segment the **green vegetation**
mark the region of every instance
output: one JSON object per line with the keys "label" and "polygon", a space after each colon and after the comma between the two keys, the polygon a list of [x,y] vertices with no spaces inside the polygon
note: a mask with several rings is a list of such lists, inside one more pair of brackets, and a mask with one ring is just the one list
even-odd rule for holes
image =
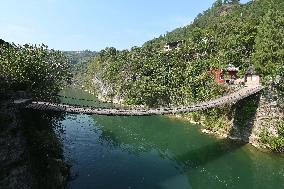
{"label": "green vegetation", "polygon": [[268,147],[272,149],[273,151],[278,152],[284,152],[284,120],[280,120],[277,126],[276,125],[278,136],[272,136],[270,132],[267,129],[263,131],[260,135],[261,140],[264,144],[268,144]]}
{"label": "green vegetation", "polygon": [[[219,92],[220,87],[214,84],[212,76],[206,71],[208,67],[208,63],[204,62],[202,63],[197,59],[192,59],[190,65],[188,62],[188,56],[184,55],[185,51],[187,51],[187,47],[183,47],[179,50],[168,53],[162,51],[158,52],[147,48],[135,48],[130,51],[118,51],[113,48],[109,48],[100,52],[94,60],[95,64],[90,65],[95,67],[89,70],[95,70],[95,75],[103,80],[106,86],[110,87],[110,93],[107,94],[112,98],[116,95],[122,96],[128,104],[142,104],[150,106],[166,105],[171,104],[186,104],[200,100],[200,97],[196,94],[202,94],[202,99],[209,99]],[[94,76],[92,72],[89,76]],[[210,86],[211,90],[207,90]]]}
{"label": "green vegetation", "polygon": [[[230,63],[233,64],[241,69],[240,75],[244,74],[247,67],[253,64],[265,83],[278,77],[283,81],[283,61],[284,55],[283,46],[284,32],[283,28],[284,8],[284,2],[281,0],[270,0],[252,1],[244,5],[240,4],[238,0],[232,1],[224,1],[218,0],[206,11],[202,14],[198,15],[192,24],[175,30],[145,43],[142,47],[134,47],[130,50],[125,50],[119,51],[112,47],[103,50],[94,58],[88,64],[87,73],[84,80],[84,85],[90,89],[96,87],[97,93],[105,94],[110,98],[119,97],[124,99],[126,103],[151,106],[160,106],[192,103],[201,100],[203,101],[226,92],[225,88],[215,84],[212,75],[209,70],[219,69]],[[162,50],[166,42],[183,41],[178,48],[168,51]],[[283,91],[283,82],[277,84],[279,91]],[[94,78],[99,81],[94,83]]]}
{"label": "green vegetation", "polygon": [[271,78],[281,74],[283,76],[284,49],[284,42],[283,44],[284,36],[284,15],[283,11],[277,9],[280,8],[270,5],[272,7],[268,11],[264,16],[258,28],[258,34],[255,40],[255,51],[252,56],[252,59],[258,71],[264,76],[269,78],[264,78],[265,81]]}
{"label": "green vegetation", "polygon": [[49,50],[46,45],[41,45],[37,46],[33,45],[27,45],[21,46],[7,43],[2,40],[0,44],[0,83],[2,95],[6,93],[6,91],[11,91],[24,90],[31,94],[34,98],[45,99],[49,99],[59,92],[59,90],[71,79],[70,68],[67,59],[61,52],[53,50]]}
{"label": "green vegetation", "polygon": [[69,63],[74,65],[79,64],[83,64],[89,61],[90,58],[94,57],[97,53],[98,52],[87,50],[83,50],[85,51],[63,51],[63,52],[67,57],[69,61]]}
{"label": "green vegetation", "polygon": [[204,126],[205,129],[215,132],[218,131],[218,132],[222,132],[225,134],[229,132],[232,128],[230,122],[227,115],[230,111],[230,107],[226,106],[228,107],[216,108],[212,109],[204,111],[205,112],[200,112],[200,116],[201,114],[203,118],[203,121],[201,122]]}
{"label": "green vegetation", "polygon": [[91,59],[96,56],[97,52],[88,50],[83,50],[85,51],[65,51],[63,52],[67,57],[71,65],[71,69],[73,76],[72,82],[76,87],[80,87],[80,88],[87,83],[85,75],[86,71],[87,73],[88,63],[90,60]]}

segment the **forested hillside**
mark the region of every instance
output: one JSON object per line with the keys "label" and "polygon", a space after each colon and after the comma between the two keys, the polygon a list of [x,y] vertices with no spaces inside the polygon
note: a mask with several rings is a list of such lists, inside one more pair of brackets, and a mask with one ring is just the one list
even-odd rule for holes
{"label": "forested hillside", "polygon": [[[252,1],[246,4],[240,4],[238,0],[225,1],[217,0],[212,7],[201,14],[199,14],[192,24],[175,30],[145,43],[142,47],[134,47],[130,50],[125,50],[119,51],[114,48],[107,48],[98,53],[96,57],[89,62],[86,78],[86,87],[95,88],[97,93],[112,98],[121,98],[130,104],[141,104],[151,106],[155,106],[173,104],[186,104],[197,101],[209,99],[224,92],[224,87],[216,84],[215,83],[212,76],[208,71],[214,69],[220,69],[225,67],[229,63],[240,68],[240,75],[241,77],[249,66],[253,65],[257,73],[261,75],[263,84],[276,80],[277,87],[283,91],[283,78],[284,70],[283,66],[284,56],[284,32],[283,28],[284,24],[284,4],[283,0],[258,0]],[[178,41],[183,39],[183,43],[177,49],[170,51],[164,51],[163,46],[168,42]]]}

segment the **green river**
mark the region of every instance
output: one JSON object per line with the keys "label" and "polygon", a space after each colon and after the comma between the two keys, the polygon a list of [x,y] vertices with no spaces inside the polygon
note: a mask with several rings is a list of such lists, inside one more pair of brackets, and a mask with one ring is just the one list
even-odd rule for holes
{"label": "green river", "polygon": [[[77,176],[69,183],[69,188],[74,189],[185,189],[220,189],[224,188],[233,189],[284,189],[284,157],[279,155],[260,151],[249,145],[237,143],[231,141],[218,139],[213,136],[202,134],[198,125],[194,125],[184,121],[175,120],[162,116],[136,117],[124,117],[76,115],[67,114],[60,123],[64,130],[62,137],[65,159],[73,163],[72,174]],[[86,99],[93,99],[92,95],[79,91],[66,90],[61,94]],[[83,104],[82,101],[67,101],[63,99],[61,101],[78,104]],[[88,102],[83,105],[94,104],[92,102]]]}

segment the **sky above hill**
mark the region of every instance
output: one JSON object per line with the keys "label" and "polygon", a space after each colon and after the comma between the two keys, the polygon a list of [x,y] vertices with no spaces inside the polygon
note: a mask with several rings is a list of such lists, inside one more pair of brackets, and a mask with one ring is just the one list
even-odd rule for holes
{"label": "sky above hill", "polygon": [[[106,47],[112,46],[122,50],[134,46],[140,46],[146,41],[179,27],[187,25],[195,18],[197,14],[202,12],[209,8],[214,2],[214,0],[138,0],[39,0],[0,0],[1,7],[0,16],[0,37],[6,41],[21,44],[29,43],[36,44],[42,43],[46,44],[51,48],[62,50],[82,50],[86,49],[93,50],[100,50]],[[241,0],[243,4],[250,0]]]}

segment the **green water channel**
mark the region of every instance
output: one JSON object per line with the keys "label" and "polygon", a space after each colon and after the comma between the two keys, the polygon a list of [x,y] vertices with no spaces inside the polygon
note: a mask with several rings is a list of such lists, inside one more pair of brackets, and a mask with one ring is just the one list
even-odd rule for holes
{"label": "green water channel", "polygon": [[[73,163],[72,172],[74,179],[69,184],[69,188],[74,189],[184,189],[220,189],[224,188],[233,189],[284,189],[284,156],[260,151],[247,144],[241,144],[226,140],[221,140],[209,135],[201,134],[199,125],[194,125],[184,121],[174,120],[167,117],[158,116],[142,117],[124,117],[76,115],[67,114],[64,119],[60,122],[66,132],[62,134],[65,158]],[[79,91],[68,90],[63,92],[64,95],[79,97],[87,99],[93,99],[92,95]],[[61,99],[65,102],[79,104],[84,103],[80,101]],[[90,103],[94,105],[97,102],[83,102]]]}

